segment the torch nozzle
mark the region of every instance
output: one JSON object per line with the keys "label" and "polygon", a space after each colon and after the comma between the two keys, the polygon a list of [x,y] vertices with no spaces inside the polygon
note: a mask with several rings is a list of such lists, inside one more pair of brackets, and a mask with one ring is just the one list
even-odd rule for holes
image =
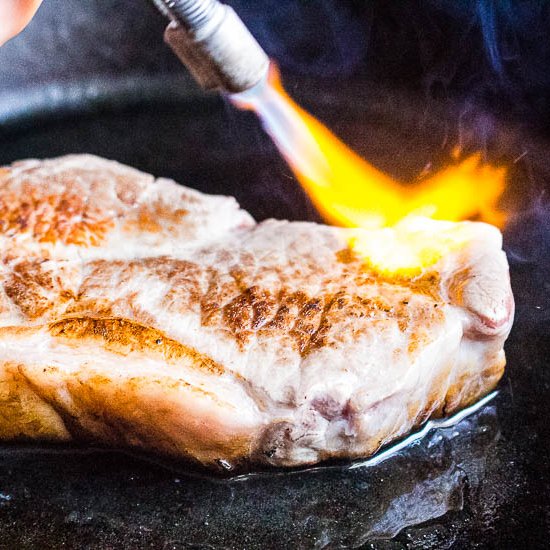
{"label": "torch nozzle", "polygon": [[198,82],[206,89],[216,89],[230,93],[238,93],[250,89],[266,76],[269,64],[268,57],[232,8],[216,0],[152,0],[155,5],[171,22],[165,32],[165,40],[180,59],[188,68]]}
{"label": "torch nozzle", "polygon": [[153,2],[164,15],[186,28],[189,29],[197,28],[210,19],[214,10],[221,5],[217,0],[153,0]]}

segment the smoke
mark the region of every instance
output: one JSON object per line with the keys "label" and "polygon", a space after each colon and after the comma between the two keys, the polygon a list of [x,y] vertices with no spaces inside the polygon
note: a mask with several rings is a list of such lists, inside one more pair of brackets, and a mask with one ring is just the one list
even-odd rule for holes
{"label": "smoke", "polygon": [[516,303],[516,321],[521,323],[524,330],[547,331],[550,320],[550,283],[548,279],[548,274],[550,270],[550,199],[545,194],[541,194],[532,207],[517,215],[507,227],[504,236],[504,243],[511,268],[510,272]]}
{"label": "smoke", "polygon": [[464,97],[487,109],[528,120],[542,129],[550,127],[550,40],[550,3],[537,0],[442,0],[388,2],[384,0],[291,0],[284,2],[269,0],[250,2],[243,0],[230,0],[270,55],[276,59],[284,72],[310,76],[364,78],[365,82],[378,82],[417,91],[433,98]]}
{"label": "smoke", "polygon": [[351,74],[365,58],[370,32],[364,9],[354,9],[353,2],[338,0],[322,0],[310,1],[290,0],[283,2],[279,0],[265,0],[257,2],[251,2],[243,0],[232,0],[227,3],[232,5],[252,31],[270,56],[276,59],[283,68],[299,74],[326,77]]}
{"label": "smoke", "polygon": [[506,245],[510,260],[516,264],[533,265],[539,266],[545,272],[545,279],[550,267],[550,199],[544,191],[533,203],[531,207],[517,214],[508,226],[506,233]]}
{"label": "smoke", "polygon": [[[498,43],[496,6],[494,0],[481,0],[478,4],[477,9],[480,21],[481,29],[487,56],[494,70],[499,74],[503,74],[503,66]],[[507,4],[507,2],[502,3]]]}

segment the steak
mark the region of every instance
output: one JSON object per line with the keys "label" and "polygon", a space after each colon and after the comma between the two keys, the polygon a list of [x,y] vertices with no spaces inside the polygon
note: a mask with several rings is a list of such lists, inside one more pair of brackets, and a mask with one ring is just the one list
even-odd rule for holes
{"label": "steak", "polygon": [[[81,441],[184,458],[209,466],[255,464],[294,466],[313,464],[327,459],[365,457],[431,418],[446,415],[472,403],[495,387],[505,366],[503,345],[512,325],[513,299],[499,230],[489,225],[471,222],[405,221],[390,229],[367,230],[339,228],[310,223],[269,220],[258,224],[231,198],[207,195],[110,161],[84,154],[43,161],[27,160],[0,169],[0,242],[2,252],[0,298],[0,440]],[[399,263],[419,243],[437,245],[438,254],[423,265],[390,270],[383,260]],[[366,245],[364,253],[354,244],[358,239]]]}

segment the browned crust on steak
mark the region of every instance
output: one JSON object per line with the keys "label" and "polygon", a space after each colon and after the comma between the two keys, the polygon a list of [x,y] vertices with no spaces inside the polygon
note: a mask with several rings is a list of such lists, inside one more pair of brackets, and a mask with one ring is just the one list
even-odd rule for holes
{"label": "browned crust on steak", "polygon": [[[163,297],[161,305],[163,310],[178,314],[195,311],[200,315],[202,327],[223,328],[226,335],[232,335],[242,351],[256,338],[262,340],[284,335],[290,337],[303,357],[325,346],[338,344],[344,335],[338,334],[336,341],[333,331],[343,320],[368,319],[373,323],[395,320],[402,332],[411,331],[411,354],[429,336],[430,326],[442,320],[444,303],[439,292],[440,281],[438,275],[429,272],[415,279],[380,277],[357,262],[346,274],[347,285],[335,285],[333,269],[328,270],[319,292],[289,291],[283,283],[275,289],[249,283],[277,274],[278,267],[270,269],[252,266],[249,271],[228,274],[213,267],[206,267],[190,261],[164,257],[135,260],[95,260],[83,265],[78,262],[64,262],[22,261],[14,265],[3,283],[5,293],[27,318],[37,321],[51,322],[60,317],[89,318],[125,318],[141,325],[154,327],[156,319],[144,310],[132,285],[134,277],[146,275],[149,281],[166,283],[169,289]],[[116,280],[120,290],[115,298],[107,299],[103,291]],[[407,291],[407,298],[395,303],[395,288]],[[362,335],[359,324],[355,331],[344,336],[352,340]],[[427,297],[419,303],[409,300],[408,293]],[[324,289],[332,287],[340,290],[331,292]],[[370,324],[364,324],[364,330],[370,330]],[[377,289],[374,296],[368,289]]]}
{"label": "browned crust on steak", "polygon": [[[179,314],[194,311],[200,312],[202,326],[225,329],[243,350],[254,338],[269,339],[282,335],[290,337],[301,354],[305,356],[322,347],[338,343],[332,329],[345,319],[380,321],[395,321],[402,332],[414,330],[409,351],[413,352],[433,323],[441,321],[443,301],[438,295],[435,277],[427,276],[426,280],[404,282],[402,289],[415,285],[426,290],[427,299],[416,305],[405,299],[397,304],[384,293],[392,294],[395,285],[381,282],[371,275],[362,275],[360,284],[334,292],[321,291],[315,294],[298,291],[290,292],[283,287],[275,291],[256,285],[248,287],[211,267],[207,276],[202,267],[191,262],[166,258],[150,258],[136,261],[95,261],[86,266],[87,276],[80,279],[81,266],[58,264],[55,276],[50,273],[50,265],[39,262],[22,262],[14,267],[12,274],[3,283],[7,295],[29,319],[51,322],[60,316],[80,318],[81,322],[90,317],[115,318],[132,316],[134,322],[152,327],[156,320],[139,305],[139,295],[125,288],[138,273],[145,274],[153,280],[169,282],[169,289],[162,298],[162,308]],[[107,299],[102,292],[113,280],[118,282],[120,291],[114,299]],[[365,296],[366,287],[380,288],[380,294],[376,296]],[[353,333],[346,334],[347,339],[361,336],[361,323]],[[208,276],[211,282],[204,291],[200,283]],[[157,337],[151,337],[148,341],[154,350]],[[122,331],[127,325],[121,325],[117,328]],[[83,332],[77,332],[77,337],[83,337]],[[81,281],[80,287],[72,281]]]}
{"label": "browned crust on steak", "polygon": [[211,374],[220,375],[224,373],[224,368],[210,358],[168,337],[162,332],[153,328],[144,326],[126,319],[116,318],[112,319],[87,317],[65,319],[49,324],[49,331],[52,336],[59,339],[66,339],[81,342],[86,339],[91,339],[100,341],[103,348],[107,351],[122,355],[128,355],[132,353],[141,353],[155,356],[167,364],[173,364],[184,359],[188,360],[193,367]]}
{"label": "browned crust on steak", "polygon": [[[122,213],[127,207],[135,204],[146,186],[154,178],[127,167],[112,167],[106,163],[99,172],[95,166],[87,168],[85,164],[76,168],[60,169],[49,162],[24,161],[0,172],[0,185],[3,191],[0,197],[0,232],[7,234],[28,234],[41,243],[59,243],[83,246],[99,246],[104,242],[106,234],[114,227],[114,218]],[[110,188],[104,184],[110,180],[115,196],[109,194]]]}

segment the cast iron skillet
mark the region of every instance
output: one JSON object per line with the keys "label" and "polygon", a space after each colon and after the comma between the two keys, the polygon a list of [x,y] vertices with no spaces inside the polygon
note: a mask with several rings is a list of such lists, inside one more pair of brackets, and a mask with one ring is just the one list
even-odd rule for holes
{"label": "cast iron skillet", "polygon": [[[545,275],[550,260],[541,242],[550,232],[541,208],[513,222],[507,238],[518,311],[515,327],[507,345],[509,364],[495,400],[455,427],[433,431],[421,441],[378,464],[353,468],[343,465],[289,473],[265,473],[232,480],[213,479],[187,470],[184,465],[161,465],[124,453],[93,449],[2,445],[0,449],[0,548],[47,547],[90,548],[400,548],[543,547],[549,525],[550,466],[547,450],[550,443],[546,421],[550,379],[546,365],[550,350],[550,290]],[[80,151],[110,157],[160,176],[168,176],[206,192],[231,194],[258,219],[273,217],[316,220],[318,216],[253,116],[235,111],[217,97],[179,92],[178,81],[118,79],[31,91],[0,114],[0,163],[31,157],[48,157]],[[377,89],[338,90],[338,98],[310,83],[300,89],[316,89],[315,96],[299,98],[369,160],[396,177],[409,182],[425,168],[448,162],[450,148],[460,142],[465,153],[481,147],[490,160],[509,164],[514,182],[507,204],[528,193],[533,179],[543,180],[547,176],[546,146],[519,128],[508,128],[487,114],[448,104],[440,105]],[[526,149],[529,154],[514,162]]]}

